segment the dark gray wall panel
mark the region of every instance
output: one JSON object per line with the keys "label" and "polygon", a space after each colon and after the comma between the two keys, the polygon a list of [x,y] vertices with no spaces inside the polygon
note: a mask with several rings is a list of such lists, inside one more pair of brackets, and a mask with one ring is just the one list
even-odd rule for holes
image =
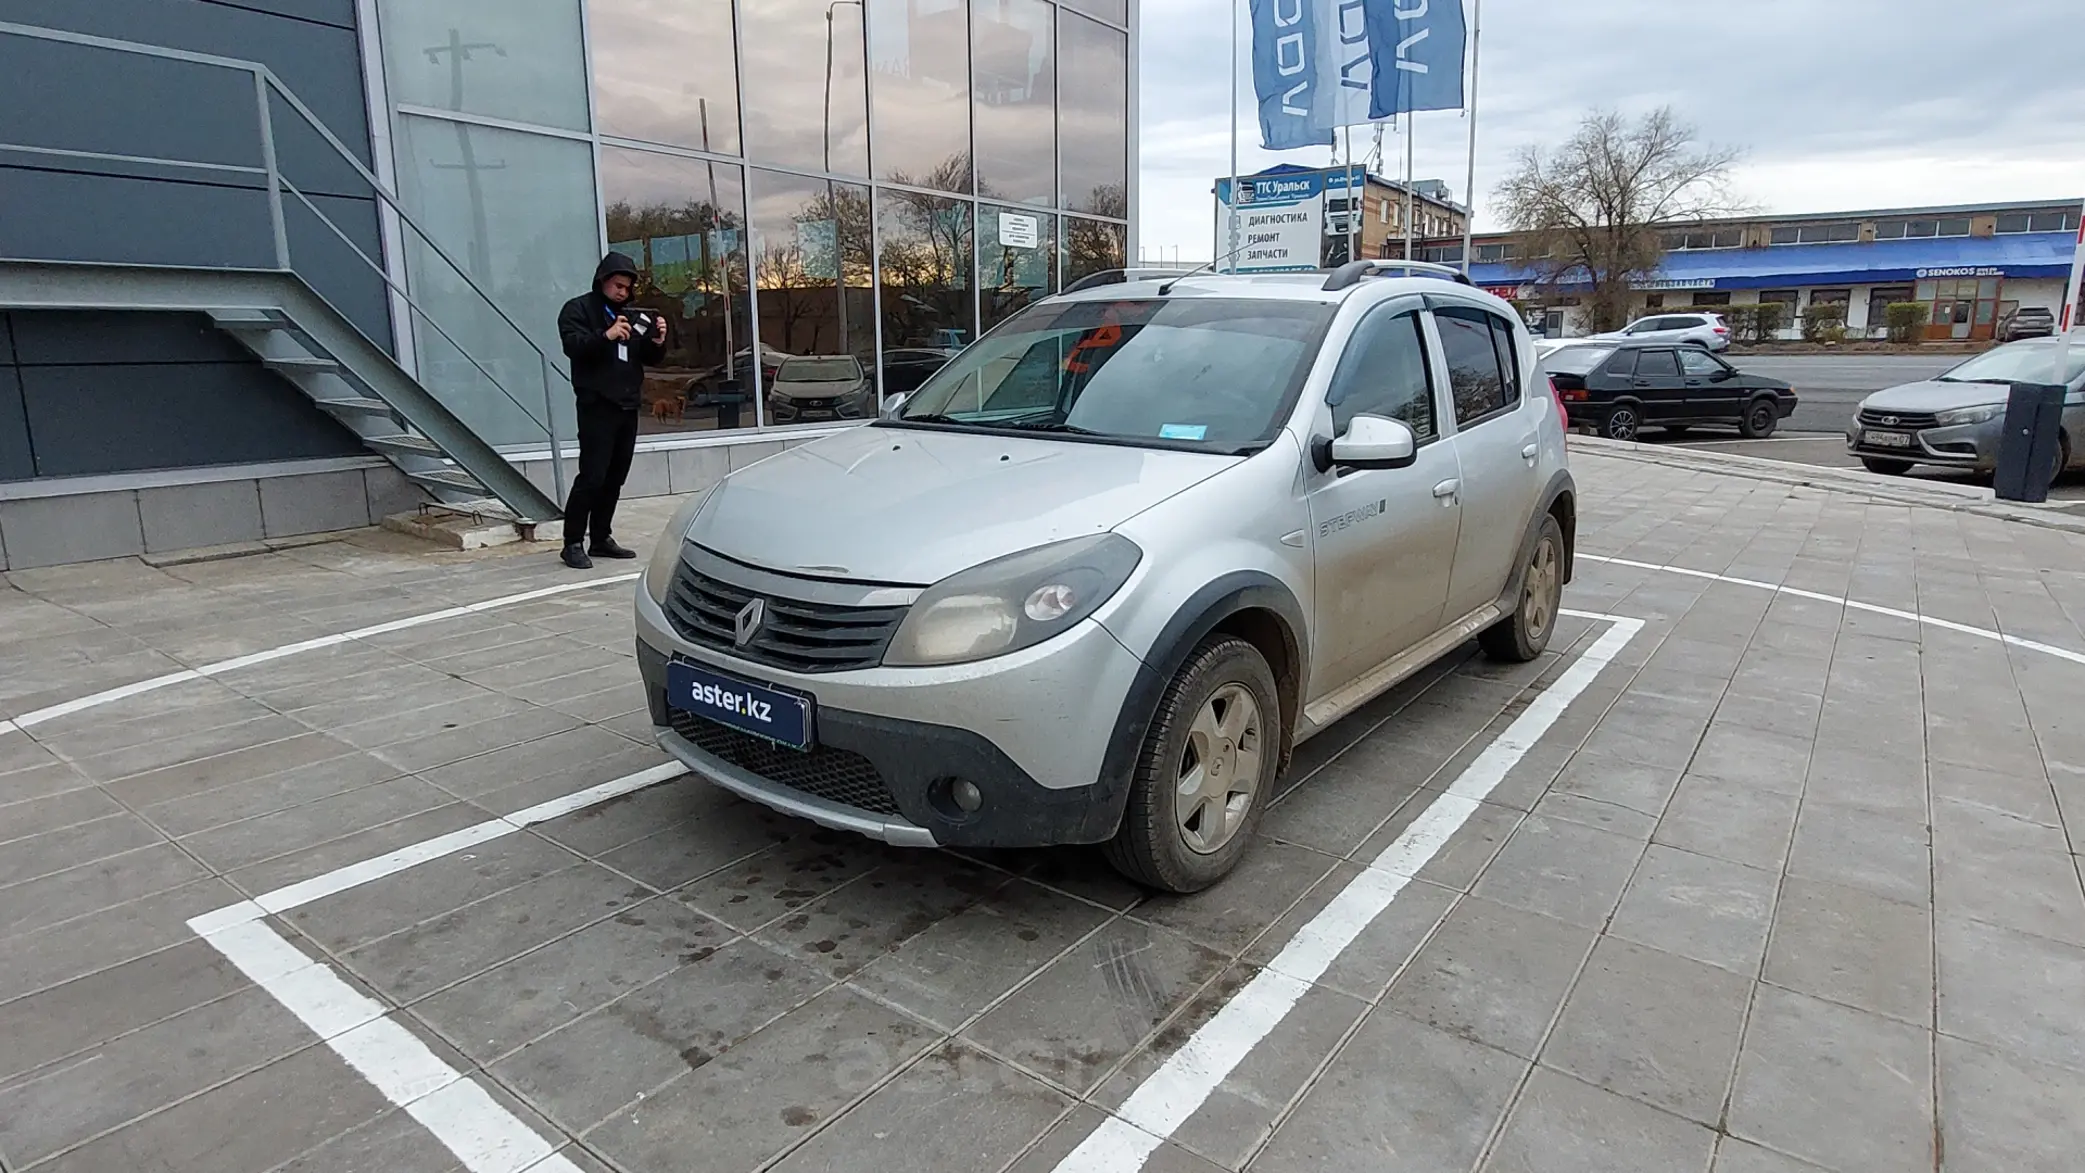
{"label": "dark gray wall panel", "polygon": [[390,348],[391,336],[385,283],[370,262],[381,262],[383,255],[375,205],[369,201],[320,197],[311,201],[334,227],[329,227],[299,201],[286,206],[285,217],[293,266],[323,297],[380,346]]}
{"label": "dark gray wall panel", "polygon": [[15,342],[15,361],[22,366],[153,363],[253,363],[253,355],[230,336],[217,329],[205,315],[170,313],[17,311],[7,315]]}
{"label": "dark gray wall panel", "polygon": [[[6,139],[27,145],[253,167],[262,165],[257,97],[251,74],[194,63],[16,36],[0,36],[0,109],[8,110]],[[49,159],[44,165],[95,169],[95,164]],[[96,3],[76,7],[93,12]]]}
{"label": "dark gray wall panel", "polygon": [[366,454],[355,437],[277,377],[257,364],[201,363],[18,367],[29,432],[35,443],[36,476],[68,476],[304,458]]}
{"label": "dark gray wall panel", "polygon": [[259,268],[274,268],[274,253],[266,195],[259,189],[19,169],[0,171],[0,191],[7,192],[6,215],[0,215],[0,255],[37,259],[100,261],[107,263]]}
{"label": "dark gray wall panel", "polygon": [[0,365],[0,481],[29,479],[35,475],[20,384],[13,368]]}

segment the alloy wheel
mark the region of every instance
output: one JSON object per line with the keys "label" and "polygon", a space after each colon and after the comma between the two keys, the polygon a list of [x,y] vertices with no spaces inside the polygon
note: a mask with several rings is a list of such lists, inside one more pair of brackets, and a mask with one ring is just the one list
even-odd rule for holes
{"label": "alloy wheel", "polygon": [[1538,543],[1525,577],[1523,618],[1527,633],[1531,640],[1539,641],[1547,632],[1555,617],[1560,584],[1559,555],[1555,542],[1545,535]]}
{"label": "alloy wheel", "polygon": [[1232,683],[1217,689],[1203,704],[1189,730],[1176,784],[1175,817],[1184,842],[1198,854],[1214,854],[1232,839],[1253,807],[1261,773],[1263,748],[1262,721],[1259,705],[1245,685]]}
{"label": "alloy wheel", "polygon": [[1639,429],[1635,412],[1627,408],[1619,408],[1610,413],[1605,430],[1609,438],[1626,441],[1634,439]]}

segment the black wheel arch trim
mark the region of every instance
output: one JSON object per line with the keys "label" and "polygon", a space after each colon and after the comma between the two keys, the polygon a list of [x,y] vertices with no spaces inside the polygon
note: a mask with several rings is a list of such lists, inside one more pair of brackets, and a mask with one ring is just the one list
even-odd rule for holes
{"label": "black wheel arch trim", "polygon": [[1544,488],[1539,507],[1529,519],[1512,576],[1499,601],[1500,608],[1510,616],[1519,603],[1527,570],[1544,523],[1551,515],[1561,498],[1567,507],[1560,522],[1564,539],[1562,581],[1566,585],[1573,580],[1575,560],[1576,498],[1575,480],[1567,470],[1558,470]]}
{"label": "black wheel arch trim", "polygon": [[1263,571],[1236,571],[1223,575],[1200,588],[1177,610],[1146,653],[1118,715],[1103,758],[1099,788],[1111,805],[1116,826],[1125,807],[1132,773],[1162,695],[1197,646],[1226,621],[1249,610],[1272,613],[1280,623],[1288,666],[1270,664],[1281,690],[1283,769],[1301,710],[1301,694],[1309,671],[1306,611],[1285,584]]}

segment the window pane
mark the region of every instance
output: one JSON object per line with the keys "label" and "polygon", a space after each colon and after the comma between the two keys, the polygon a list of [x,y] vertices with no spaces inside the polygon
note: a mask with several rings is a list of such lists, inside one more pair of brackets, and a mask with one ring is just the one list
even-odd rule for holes
{"label": "window pane", "polygon": [[1422,442],[1438,435],[1433,395],[1425,359],[1425,346],[1417,313],[1376,313],[1366,319],[1347,348],[1333,379],[1327,399],[1333,410],[1334,435],[1343,434],[1355,415],[1370,414],[1403,421],[1411,426]]}
{"label": "window pane", "polygon": [[1875,224],[1875,238],[1879,240],[1904,238],[1906,226],[1904,221],[1886,221]]}
{"label": "window pane", "polygon": [[[880,242],[882,342],[885,349],[914,348],[958,349],[975,338],[971,204],[964,201],[884,188],[876,192]],[[884,375],[886,388],[892,373],[886,369]]]}
{"label": "window pane", "polygon": [[1475,310],[1450,309],[1435,312],[1434,317],[1441,337],[1458,425],[1467,425],[1503,406],[1505,382],[1501,374],[1486,314]]}
{"label": "window pane", "polygon": [[[795,355],[850,355],[870,364],[874,358],[870,192],[864,187],[754,169],[751,173],[751,229],[758,272],[762,367],[768,373],[785,357]],[[740,380],[750,378],[750,358],[742,355],[735,361],[745,365]]]}
{"label": "window pane", "polygon": [[1127,0],[1063,0],[1066,6],[1121,26],[1127,26]]}
{"label": "window pane", "polygon": [[1626,349],[1618,352],[1606,367],[1606,372],[1609,376],[1626,378],[1633,376],[1641,352]]}
{"label": "window pane", "polygon": [[1063,261],[1063,284],[1067,287],[1083,277],[1106,270],[1123,268],[1126,264],[1126,228],[1120,225],[1067,216],[1063,221],[1065,255]]}
{"label": "window pane", "polygon": [[605,148],[601,155],[601,178],[610,248],[630,255],[641,268],[633,303],[664,316],[670,326],[665,360],[647,372],[641,432],[718,430],[755,424],[750,378],[731,386],[730,356],[750,346],[741,180],[739,167],[631,150]]}
{"label": "window pane", "polygon": [[1650,350],[1640,353],[1634,374],[1639,378],[1678,378],[1679,370],[1674,352],[1669,350]]}
{"label": "window pane", "polygon": [[[2064,230],[2067,218],[2063,212],[2037,213],[2032,215],[2029,228],[2010,230],[2013,231],[2055,232]],[[2004,225],[2006,217],[2002,217],[2000,231],[2009,231]]]}
{"label": "window pane", "polygon": [[[400,120],[399,179],[406,208],[525,334],[518,333],[444,261],[407,229],[407,279],[415,299],[456,342],[450,343],[426,321],[415,322],[421,379],[476,431],[494,444],[541,444],[544,389],[539,348],[565,369],[554,321],[564,301],[586,291],[600,255],[591,148],[584,142],[405,115]],[[568,385],[550,388],[563,437],[573,436],[573,396]],[[498,381],[489,380],[471,362],[482,364]]]}
{"label": "window pane", "polygon": [[[1996,231],[2002,234],[2030,232],[2030,216],[2025,213],[2012,213],[1997,216]],[[2060,221],[2060,216],[2056,218]]]}
{"label": "window pane", "polygon": [[1679,357],[1684,373],[1691,377],[1703,377],[1710,376],[1723,369],[1721,364],[1714,358],[1697,349],[1691,348],[1680,352]]}
{"label": "window pane", "polygon": [[381,0],[380,10],[390,95],[394,102],[582,131],[586,129],[587,94],[578,0]]}
{"label": "window pane", "polygon": [[739,150],[731,0],[650,0],[646,3],[599,3],[589,6],[589,33],[593,52],[596,122],[603,134],[736,154]]}
{"label": "window pane", "polygon": [[1777,245],[1797,243],[1799,230],[1793,227],[1771,229],[1770,243]]}
{"label": "window pane", "polygon": [[1970,221],[1966,218],[1939,220],[1937,234],[1942,237],[1968,236],[1970,229]]}
{"label": "window pane", "polygon": [[973,10],[975,49],[977,189],[982,196],[1047,205],[1053,202],[1055,174],[1055,95],[1054,8],[1040,0],[976,0]]}
{"label": "window pane", "polygon": [[1512,328],[1499,318],[1491,317],[1489,321],[1502,378],[1502,402],[1510,404],[1519,402],[1521,398],[1518,359]]}
{"label": "window pane", "polygon": [[1925,238],[1935,236],[1937,231],[1937,222],[1932,220],[1907,221],[1906,235],[1910,237]]}
{"label": "window pane", "polygon": [[963,0],[869,0],[869,55],[875,75],[871,90],[873,142],[877,174],[892,181],[968,193],[971,189],[968,17]]}
{"label": "window pane", "polygon": [[1060,16],[1059,65],[1061,185],[1064,208],[1127,219],[1127,81],[1126,34],[1066,12]]}
{"label": "window pane", "polygon": [[866,80],[861,4],[838,0],[741,0],[744,109],[748,157],[800,168],[864,176],[868,174]]}
{"label": "window pane", "polygon": [[1056,291],[1056,217],[1027,209],[1001,209],[986,204],[981,210],[979,254],[983,320],[979,329],[987,331],[1020,309]]}

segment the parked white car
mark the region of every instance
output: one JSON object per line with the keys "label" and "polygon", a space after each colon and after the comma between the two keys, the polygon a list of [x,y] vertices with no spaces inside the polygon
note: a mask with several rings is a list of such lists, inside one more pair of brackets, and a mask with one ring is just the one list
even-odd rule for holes
{"label": "parked white car", "polygon": [[1717,353],[1729,348],[1731,330],[1720,316],[1705,311],[1651,315],[1635,320],[1621,330],[1593,335],[1595,339],[1667,342],[1686,345],[1696,345]]}
{"label": "parked white car", "polygon": [[899,845],[1001,847],[1102,842],[1116,867],[1150,887],[1186,893],[1216,882],[1245,852],[1294,746],[1473,637],[1496,659],[1530,661],[1548,646],[1571,565],[1576,516],[1562,413],[1513,309],[1441,267],[1394,262],[1395,276],[1359,261],[1329,275],[1094,277],[1020,312],[942,367],[895,411],[732,473],[670,521],[636,598],[637,658],[660,743],[703,778],[774,809]]}

